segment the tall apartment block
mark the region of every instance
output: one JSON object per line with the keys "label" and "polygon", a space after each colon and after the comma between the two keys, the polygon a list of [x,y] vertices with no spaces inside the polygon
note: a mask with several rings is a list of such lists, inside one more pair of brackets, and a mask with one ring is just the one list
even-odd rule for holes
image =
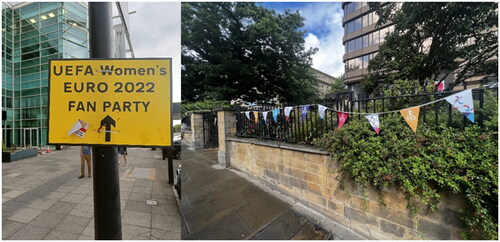
{"label": "tall apartment block", "polygon": [[376,28],[376,26],[379,16],[371,10],[366,2],[344,2],[342,6],[344,13],[343,21],[344,33],[343,42],[345,49],[343,60],[345,67],[344,82],[354,94],[356,97],[361,91],[360,83],[364,75],[368,74],[368,63],[378,52],[380,44],[384,42],[385,36],[394,29],[393,24],[390,22]]}
{"label": "tall apartment block", "polygon": [[88,22],[87,5],[83,3],[69,2],[24,2],[10,3],[2,2],[2,110],[4,114],[2,122],[3,142],[7,147],[14,146],[45,146],[47,141],[48,75],[49,60],[67,58],[88,58]]}

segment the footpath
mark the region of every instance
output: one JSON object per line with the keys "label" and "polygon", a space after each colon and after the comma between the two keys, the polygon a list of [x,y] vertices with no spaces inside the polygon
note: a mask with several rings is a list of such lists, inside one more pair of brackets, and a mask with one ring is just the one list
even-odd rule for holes
{"label": "footpath", "polygon": [[196,240],[200,239],[213,240],[245,239],[282,240],[297,239],[314,240],[335,239],[332,235],[311,221],[295,212],[289,203],[283,201],[267,191],[265,191],[258,186],[234,171],[220,167],[217,163],[217,149],[193,150],[189,147],[183,145],[182,172],[182,190],[181,209],[183,218],[182,235],[182,240]]}
{"label": "footpath", "polygon": [[[2,164],[2,240],[94,240],[93,179],[86,177],[79,180],[80,172],[80,147],[75,146],[65,150],[57,151],[22,160]],[[128,148],[128,166],[120,165],[120,178],[122,229],[122,236],[124,240],[179,240],[181,236],[181,218],[175,194],[168,182],[167,161],[162,159],[161,148],[153,151],[149,148]],[[174,159],[174,169],[180,161]]]}

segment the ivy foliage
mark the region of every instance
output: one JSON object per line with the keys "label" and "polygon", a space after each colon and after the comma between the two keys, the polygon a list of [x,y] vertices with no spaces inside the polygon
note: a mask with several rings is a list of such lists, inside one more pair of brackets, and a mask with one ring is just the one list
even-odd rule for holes
{"label": "ivy foliage", "polygon": [[498,104],[492,95],[485,95],[485,107],[482,111],[486,117],[483,126],[471,125],[459,129],[447,126],[445,122],[437,128],[431,123],[419,124],[416,135],[409,127],[399,113],[383,116],[380,121],[381,132],[377,136],[365,118],[352,120],[341,128],[326,134],[314,144],[329,151],[335,160],[340,163],[341,181],[353,181],[361,185],[363,189],[372,186],[378,189],[392,185],[397,186],[406,195],[410,212],[419,213],[417,204],[422,203],[432,210],[436,210],[441,192],[461,193],[465,195],[469,206],[461,212],[466,228],[462,236],[466,239],[498,239],[498,124]]}

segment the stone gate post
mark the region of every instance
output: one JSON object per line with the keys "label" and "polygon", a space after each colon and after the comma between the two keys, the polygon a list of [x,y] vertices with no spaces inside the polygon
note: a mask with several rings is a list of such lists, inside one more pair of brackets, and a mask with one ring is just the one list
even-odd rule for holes
{"label": "stone gate post", "polygon": [[192,136],[190,141],[192,149],[198,149],[203,148],[203,114],[199,112],[192,112],[191,115],[191,134]]}
{"label": "stone gate post", "polygon": [[227,147],[226,138],[229,136],[234,136],[236,133],[236,118],[235,113],[233,109],[223,109],[225,108],[217,110],[218,134],[219,143],[218,158],[218,162],[221,166],[226,168],[230,166],[230,157],[229,148]]}

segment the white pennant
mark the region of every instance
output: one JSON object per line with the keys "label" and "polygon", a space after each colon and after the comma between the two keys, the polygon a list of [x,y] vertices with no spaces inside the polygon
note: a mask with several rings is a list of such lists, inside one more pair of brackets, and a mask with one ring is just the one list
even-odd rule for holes
{"label": "white pennant", "polygon": [[246,110],[245,114],[248,120],[249,119],[250,119],[249,113],[251,112],[247,111]]}
{"label": "white pennant", "polygon": [[286,118],[288,119],[290,115],[291,110],[292,112],[293,107],[285,107],[284,111],[285,113]]}
{"label": "white pennant", "polygon": [[262,113],[263,115],[263,119],[264,117],[265,124],[267,124],[267,119],[268,111],[266,111]]}
{"label": "white pennant", "polygon": [[318,104],[318,109],[319,115],[322,121],[323,117],[324,119],[325,112],[327,109],[327,107],[322,105]]}

